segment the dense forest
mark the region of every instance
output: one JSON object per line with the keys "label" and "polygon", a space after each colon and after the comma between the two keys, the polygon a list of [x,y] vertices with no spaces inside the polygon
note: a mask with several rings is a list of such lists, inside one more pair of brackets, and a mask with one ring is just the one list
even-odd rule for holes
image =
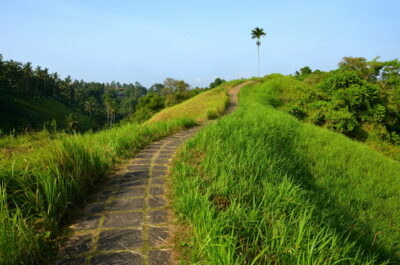
{"label": "dense forest", "polygon": [[[31,62],[23,63],[12,60],[4,60],[0,53],[0,129],[3,133],[18,132],[25,130],[39,130],[46,126],[55,127],[72,131],[76,130],[83,131],[89,129],[98,129],[106,126],[110,126],[123,120],[127,121],[142,122],[150,118],[152,114],[164,108],[182,102],[206,89],[196,88],[192,89],[185,81],[168,78],[162,83],[156,83],[147,89],[138,82],[128,84],[116,82],[107,83],[91,82],[86,82],[82,80],[75,80],[68,76],[63,79],[56,73],[50,73],[49,69],[38,66],[34,69]],[[222,83],[222,79],[217,78],[214,82],[210,84],[210,89]]]}
{"label": "dense forest", "polygon": [[282,108],[300,119],[344,134],[354,139],[363,141],[384,142],[394,145],[400,145],[400,61],[396,59],[388,61],[380,61],[379,57],[369,61],[362,57],[344,57],[338,65],[338,69],[327,72],[317,70],[313,71],[307,66],[294,73],[294,78],[302,82],[294,84],[291,89],[282,90],[282,100],[286,103]]}

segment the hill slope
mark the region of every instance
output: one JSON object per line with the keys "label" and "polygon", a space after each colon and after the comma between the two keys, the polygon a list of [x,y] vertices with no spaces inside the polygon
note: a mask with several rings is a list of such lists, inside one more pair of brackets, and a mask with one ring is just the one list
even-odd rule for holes
{"label": "hill slope", "polygon": [[[151,142],[196,124],[196,120],[206,116],[209,110],[206,104],[210,98],[206,95],[214,94],[211,92],[202,96],[195,107],[199,109],[191,119],[175,113],[180,112],[180,108],[174,108],[168,121],[163,121],[141,124],[130,123],[97,132],[78,133],[70,135],[59,132],[52,134],[41,134],[39,143],[32,144],[32,140],[25,135],[0,138],[0,264],[44,264],[54,257],[52,249],[57,247],[59,235],[65,232],[63,227],[70,217],[76,215],[85,200],[90,194],[96,183],[104,181],[106,176],[114,167],[118,163],[138,152],[143,147]],[[215,88],[222,95],[214,103],[219,106],[226,106],[226,89]]]}
{"label": "hill slope", "polygon": [[7,133],[14,129],[20,131],[26,128],[36,129],[42,129],[44,124],[52,122],[52,120],[56,120],[57,127],[62,128],[67,128],[66,118],[70,113],[77,122],[77,129],[83,130],[87,130],[91,128],[98,128],[98,125],[91,118],[73,110],[54,98],[48,97],[44,97],[37,99],[30,98],[29,100],[24,98],[3,93],[0,98],[0,128],[2,131]]}
{"label": "hill slope", "polygon": [[148,122],[167,121],[173,120],[179,118],[188,118],[197,120],[199,122],[205,121],[208,119],[212,119],[216,118],[222,114],[225,110],[229,103],[229,99],[227,94],[229,89],[243,82],[243,80],[234,81],[226,82],[219,86],[215,88],[208,91],[203,92],[198,95],[183,102],[174,106],[165,109],[154,115]]}
{"label": "hill slope", "polygon": [[400,255],[400,208],[400,164],[340,134],[299,121],[290,115],[273,107],[277,100],[273,82],[267,81],[242,88],[240,95],[240,106],[237,111],[209,126],[188,143],[176,162],[174,172],[174,193],[176,209],[183,222],[194,230],[184,246],[192,246],[183,250],[189,263],[222,264],[340,264],[398,264]]}

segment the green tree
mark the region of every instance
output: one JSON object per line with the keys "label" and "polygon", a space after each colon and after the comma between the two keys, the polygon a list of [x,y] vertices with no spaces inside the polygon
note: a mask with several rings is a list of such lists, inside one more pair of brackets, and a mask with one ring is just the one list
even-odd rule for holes
{"label": "green tree", "polygon": [[160,83],[156,83],[154,84],[149,88],[149,92],[153,92],[160,93],[160,92],[164,87],[164,85]]}
{"label": "green tree", "polygon": [[210,83],[209,88],[213,88],[216,87],[225,82],[225,80],[220,78],[217,78],[213,81],[215,82]]}
{"label": "green tree", "polygon": [[133,120],[137,122],[143,122],[147,120],[155,113],[159,111],[165,107],[164,101],[164,97],[154,92],[149,92],[144,96],[140,98],[136,108],[136,110],[133,116]]}
{"label": "green tree", "polygon": [[300,72],[298,71],[295,72],[295,77],[299,80],[303,80],[308,76],[313,73],[312,72],[312,71],[310,67],[308,66],[306,66],[302,68],[301,67]]}
{"label": "green tree", "polygon": [[376,81],[379,74],[383,66],[383,63],[376,61],[380,58],[378,57],[375,58],[371,61],[367,61],[366,58],[360,57],[344,57],[340,63],[339,61],[339,69],[347,71],[352,71],[358,73],[359,76],[364,79],[368,81],[372,82]]}
{"label": "green tree", "polygon": [[86,110],[89,114],[89,117],[92,117],[92,113],[96,111],[98,107],[96,99],[94,97],[90,97],[89,99],[85,101],[85,106],[84,104],[85,112]]}
{"label": "green tree", "polygon": [[78,128],[78,122],[77,120],[71,112],[70,114],[66,116],[66,126],[68,131],[72,133],[73,132]]}
{"label": "green tree", "polygon": [[181,92],[185,91],[189,89],[190,85],[185,82],[182,80],[178,80],[171,78],[166,78],[163,83],[163,88],[160,89],[160,92],[163,96],[177,92]]}
{"label": "green tree", "polygon": [[257,39],[256,46],[257,44],[258,58],[258,76],[260,76],[260,63],[259,56],[260,52],[259,51],[259,47],[261,44],[260,38],[263,36],[267,35],[266,34],[262,28],[257,27],[251,31],[251,35],[252,39]]}
{"label": "green tree", "polygon": [[165,106],[171,106],[179,103],[191,97],[191,94],[189,90],[190,87],[191,86],[182,80],[178,80],[171,78],[167,78],[163,83],[163,87],[160,91],[160,95],[164,96],[165,98]]}
{"label": "green tree", "polygon": [[383,84],[385,88],[395,89],[400,87],[400,62],[398,59],[394,59],[394,60],[383,62],[382,77]]}

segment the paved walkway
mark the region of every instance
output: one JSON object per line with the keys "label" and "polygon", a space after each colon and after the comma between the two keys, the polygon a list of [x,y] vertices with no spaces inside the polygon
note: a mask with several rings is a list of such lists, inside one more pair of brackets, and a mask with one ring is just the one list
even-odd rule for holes
{"label": "paved walkway", "polygon": [[57,261],[56,265],[67,264],[71,265],[92,264],[144,264],[155,265],[172,264],[172,247],[170,226],[171,224],[170,211],[166,196],[167,188],[166,178],[170,162],[178,147],[188,138],[201,128],[197,127],[165,138],[148,146],[139,153],[129,163],[125,171],[110,177],[103,189],[94,195],[94,201],[86,206],[85,215],[80,221],[71,227],[74,231],[73,235],[61,251],[62,258]]}
{"label": "paved walkway", "polygon": [[[55,263],[59,265],[117,265],[167,265],[174,264],[172,251],[173,247],[171,240],[173,224],[171,210],[167,200],[168,186],[167,179],[170,163],[178,147],[202,127],[196,127],[165,138],[147,146],[131,160],[124,170],[114,176],[110,176],[101,190],[92,196],[92,202],[86,205],[84,217],[72,226],[73,232],[72,236],[60,252],[61,258]],[[229,94],[231,104],[226,113],[232,112],[237,104],[237,95],[240,88],[248,82],[231,89]]]}

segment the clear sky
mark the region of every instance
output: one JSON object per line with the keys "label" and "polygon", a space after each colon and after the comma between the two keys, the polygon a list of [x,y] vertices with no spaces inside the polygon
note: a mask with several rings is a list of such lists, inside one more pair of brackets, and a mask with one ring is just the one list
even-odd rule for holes
{"label": "clear sky", "polygon": [[308,0],[298,1],[282,0],[276,1],[266,0],[262,1],[210,0],[195,1],[149,0],[0,0],[0,52],[5,58],[47,67],[52,72],[57,72],[63,77],[70,75],[74,78],[89,81],[109,82],[113,80],[123,82],[138,81],[147,86],[170,77],[184,80],[194,86],[206,86],[216,77],[227,79],[255,76],[257,72],[257,51],[255,41],[250,38],[250,31],[255,27],[262,27],[267,34],[261,41],[261,73],[266,74],[274,72],[289,74],[306,65],[313,69],[330,70],[335,68],[343,56],[361,56],[370,59],[380,55],[383,60],[400,58],[400,0]]}

